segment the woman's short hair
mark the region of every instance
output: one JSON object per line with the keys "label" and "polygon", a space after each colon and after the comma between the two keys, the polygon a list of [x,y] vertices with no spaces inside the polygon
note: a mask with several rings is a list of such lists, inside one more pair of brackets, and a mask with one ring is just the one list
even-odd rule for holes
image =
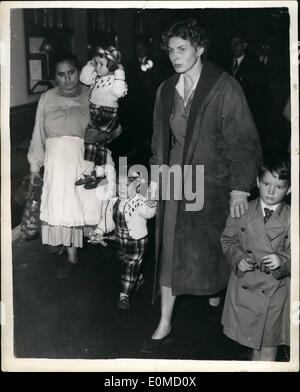
{"label": "woman's short hair", "polygon": [[57,54],[54,60],[54,73],[56,73],[57,68],[58,64],[65,62],[68,62],[73,66],[79,71],[80,71],[82,67],[81,64],[75,55],[71,53],[66,52],[62,52]]}
{"label": "woman's short hair", "polygon": [[105,46],[103,47],[99,46],[95,46],[93,50],[93,57],[107,58],[107,68],[109,72],[113,72],[119,68],[118,65],[120,64],[121,60],[121,54],[119,50],[118,50],[113,46]]}
{"label": "woman's short hair", "polygon": [[175,23],[166,31],[162,35],[162,49],[168,50],[168,45],[170,38],[175,37],[179,37],[185,40],[189,40],[192,45],[196,47],[203,47],[204,49],[203,55],[207,53],[209,42],[209,34],[206,28],[201,26],[196,19],[189,19],[181,21]]}

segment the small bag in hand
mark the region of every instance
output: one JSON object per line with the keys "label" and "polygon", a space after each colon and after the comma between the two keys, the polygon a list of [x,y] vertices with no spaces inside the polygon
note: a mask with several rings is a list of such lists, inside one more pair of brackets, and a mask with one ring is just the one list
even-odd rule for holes
{"label": "small bag in hand", "polygon": [[38,235],[40,228],[40,210],[41,196],[43,183],[41,179],[35,178],[33,186],[28,180],[28,189],[25,208],[22,216],[20,228],[22,235],[22,240],[27,240],[34,239]]}

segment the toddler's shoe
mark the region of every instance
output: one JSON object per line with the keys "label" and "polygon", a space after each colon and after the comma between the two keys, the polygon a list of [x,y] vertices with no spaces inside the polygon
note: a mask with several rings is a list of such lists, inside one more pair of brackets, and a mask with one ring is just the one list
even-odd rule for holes
{"label": "toddler's shoe", "polygon": [[105,176],[98,176],[100,177],[96,177],[92,180],[88,182],[84,185],[84,188],[88,190],[93,189],[95,189],[99,184],[104,185],[108,182],[107,181]]}
{"label": "toddler's shoe", "polygon": [[118,304],[118,308],[122,310],[129,310],[130,308],[129,297],[125,294],[121,293],[120,296],[119,302]]}
{"label": "toddler's shoe", "polygon": [[93,182],[97,178],[96,176],[96,172],[94,171],[93,170],[91,174],[84,174],[80,176],[80,177],[75,183],[76,186],[84,185]]}

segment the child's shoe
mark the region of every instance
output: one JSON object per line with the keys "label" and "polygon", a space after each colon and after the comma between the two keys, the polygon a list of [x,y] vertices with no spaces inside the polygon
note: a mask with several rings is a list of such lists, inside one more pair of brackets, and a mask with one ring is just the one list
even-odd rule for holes
{"label": "child's shoe", "polygon": [[120,296],[118,306],[119,309],[124,310],[129,310],[130,308],[129,298],[128,295],[121,293]]}
{"label": "child's shoe", "polygon": [[103,185],[107,184],[107,181],[105,176],[98,176],[100,177],[95,177],[95,178],[88,182],[84,185],[84,188],[88,190],[93,189],[95,189],[101,182],[101,185]]}
{"label": "child's shoe", "polygon": [[97,178],[95,170],[94,170],[89,174],[82,174],[78,180],[75,183],[76,186],[84,185],[93,182]]}

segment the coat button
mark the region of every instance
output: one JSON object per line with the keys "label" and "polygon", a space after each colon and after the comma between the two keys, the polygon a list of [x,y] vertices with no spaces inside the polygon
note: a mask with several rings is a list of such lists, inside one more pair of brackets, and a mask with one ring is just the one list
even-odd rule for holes
{"label": "coat button", "polygon": [[242,232],[245,232],[246,230],[243,226],[241,229]]}
{"label": "coat button", "polygon": [[262,293],[265,294],[265,290],[262,290]]}
{"label": "coat button", "polygon": [[244,289],[248,289],[249,288],[245,285],[242,285],[243,290]]}

